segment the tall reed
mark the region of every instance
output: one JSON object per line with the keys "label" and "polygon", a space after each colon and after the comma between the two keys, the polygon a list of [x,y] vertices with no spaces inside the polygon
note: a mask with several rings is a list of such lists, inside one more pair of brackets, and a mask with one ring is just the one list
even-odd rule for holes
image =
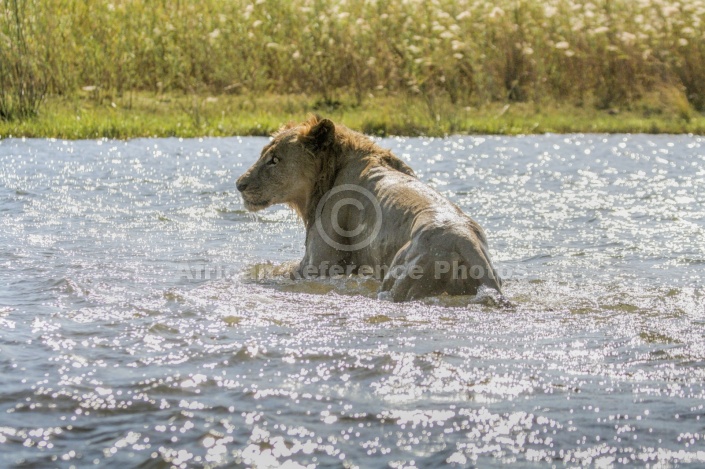
{"label": "tall reed", "polygon": [[[97,101],[122,95],[131,91],[258,94],[269,93],[302,93],[320,96],[322,102],[332,105],[343,95],[360,101],[384,94],[423,96],[432,114],[441,112],[440,103],[458,106],[472,106],[489,102],[542,101],[549,100],[607,108],[631,105],[653,90],[666,89],[680,93],[694,109],[705,111],[705,0],[364,0],[177,0],[0,0],[4,16],[0,27],[1,107],[36,109],[37,98],[21,103],[32,89],[70,95],[85,87]],[[22,13],[13,17],[12,10],[19,5]]]}
{"label": "tall reed", "polygon": [[27,36],[31,28],[31,12],[27,12],[27,2],[23,0],[9,0],[2,2],[0,13],[0,119],[6,120],[23,119],[36,115],[47,88],[46,73],[41,62],[42,52],[32,40],[34,35]]}

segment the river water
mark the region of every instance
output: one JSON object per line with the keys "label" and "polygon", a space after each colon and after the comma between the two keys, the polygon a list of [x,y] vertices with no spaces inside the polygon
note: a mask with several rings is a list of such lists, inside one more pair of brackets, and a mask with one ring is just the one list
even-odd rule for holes
{"label": "river water", "polygon": [[8,139],[0,141],[0,467],[212,467],[237,465],[263,467],[490,467],[513,462],[517,467],[649,465],[653,467],[705,466],[705,138],[694,136],[546,135],[522,137],[395,138],[378,141],[408,162],[422,179],[459,205],[485,227],[495,263],[505,275],[505,294],[516,307],[500,308],[465,297],[440,297],[400,305],[376,299],[376,282],[358,278],[290,282],[266,275],[256,280],[246,273],[271,269],[303,256],[303,225],[285,207],[273,207],[255,215],[245,212],[234,181],[257,158],[266,138],[69,141]]}

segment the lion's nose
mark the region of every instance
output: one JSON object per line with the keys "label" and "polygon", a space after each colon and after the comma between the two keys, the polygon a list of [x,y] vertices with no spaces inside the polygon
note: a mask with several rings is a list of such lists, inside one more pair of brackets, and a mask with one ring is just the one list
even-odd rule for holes
{"label": "lion's nose", "polygon": [[237,180],[236,184],[236,188],[241,192],[245,191],[247,189],[248,183],[243,177],[241,177]]}

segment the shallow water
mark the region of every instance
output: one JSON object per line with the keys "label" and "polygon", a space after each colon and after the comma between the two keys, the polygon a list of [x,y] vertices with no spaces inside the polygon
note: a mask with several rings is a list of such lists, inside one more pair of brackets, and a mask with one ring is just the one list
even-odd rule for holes
{"label": "shallow water", "polygon": [[517,307],[505,310],[463,298],[443,297],[399,305],[375,299],[376,282],[362,279],[289,282],[270,277],[258,282],[245,273],[298,259],[303,255],[303,227],[288,209],[276,206],[254,216],[244,211],[234,183],[268,140],[262,138],[108,141],[3,140],[0,149],[0,465],[190,467],[242,464],[260,467],[385,467],[494,466],[511,462],[520,467],[644,464],[663,467],[705,464],[705,139],[691,136],[550,135],[525,137],[474,137],[385,139],[380,141],[416,169],[420,177],[457,203],[486,228],[494,261],[505,274],[505,294]]}

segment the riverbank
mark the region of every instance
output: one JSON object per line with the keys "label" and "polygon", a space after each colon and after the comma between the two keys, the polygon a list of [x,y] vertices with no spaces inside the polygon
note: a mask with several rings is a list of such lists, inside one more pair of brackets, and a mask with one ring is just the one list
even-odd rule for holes
{"label": "riverbank", "polygon": [[0,122],[0,138],[17,137],[80,139],[111,138],[228,136],[237,135],[268,135],[285,122],[302,120],[308,113],[318,113],[371,135],[439,136],[455,134],[621,133],[682,133],[705,134],[705,116],[665,96],[652,96],[625,109],[600,110],[590,106],[581,107],[551,103],[497,103],[474,107],[454,106],[447,102],[430,102],[422,97],[394,96],[370,97],[357,104],[353,98],[326,102],[302,95],[274,95],[258,96],[222,95],[218,96],[173,94],[127,93],[118,99],[100,98],[90,90],[71,98],[54,97],[46,98],[39,116],[25,121]]}

